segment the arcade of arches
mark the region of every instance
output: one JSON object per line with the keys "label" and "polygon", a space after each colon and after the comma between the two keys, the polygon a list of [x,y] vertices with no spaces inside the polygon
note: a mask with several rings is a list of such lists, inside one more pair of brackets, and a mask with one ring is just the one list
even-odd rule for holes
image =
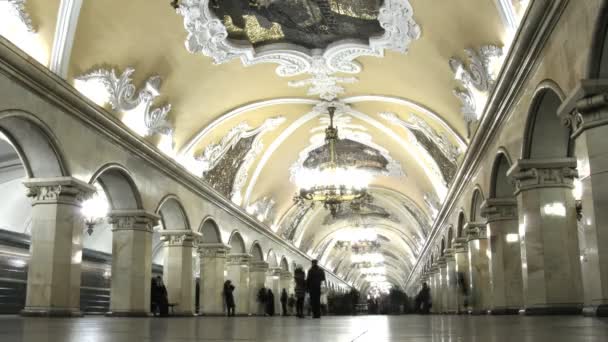
{"label": "arcade of arches", "polygon": [[[362,303],[401,288],[412,300],[425,282],[430,286],[433,314],[455,314],[608,316],[608,182],[608,0],[455,0],[441,3],[421,0],[342,0],[166,1],[0,0],[0,314],[31,316],[149,316],[152,278],[162,275],[174,316],[224,316],[223,282],[233,281],[237,315],[264,315],[257,293],[261,287],[294,293],[293,269],[317,259],[327,275],[325,292],[334,297],[358,289]],[[339,158],[371,177],[363,198],[331,212],[322,204],[297,199],[307,167],[322,158],[330,111],[339,136]]]}

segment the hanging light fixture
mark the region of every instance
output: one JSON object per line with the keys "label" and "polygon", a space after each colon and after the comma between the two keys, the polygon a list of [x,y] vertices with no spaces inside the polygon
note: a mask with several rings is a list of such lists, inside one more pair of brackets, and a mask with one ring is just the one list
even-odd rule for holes
{"label": "hanging light fixture", "polygon": [[316,168],[303,168],[296,176],[296,181],[299,191],[293,199],[297,202],[319,202],[335,216],[341,207],[342,203],[357,201],[367,196],[366,189],[371,179],[370,173],[365,170],[356,167],[356,161],[338,157],[337,146],[341,141],[338,137],[338,130],[334,125],[334,115],[336,108],[329,106],[328,110],[330,118],[330,125],[325,131],[325,145],[315,151],[316,155]]}

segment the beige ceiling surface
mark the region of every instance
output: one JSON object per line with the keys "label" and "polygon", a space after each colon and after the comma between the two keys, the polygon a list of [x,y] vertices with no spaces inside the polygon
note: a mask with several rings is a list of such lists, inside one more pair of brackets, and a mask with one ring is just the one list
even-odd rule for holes
{"label": "beige ceiling surface", "polygon": [[[306,95],[306,88],[290,88],[287,81],[310,77],[282,78],[275,73],[276,64],[259,64],[245,68],[238,59],[216,66],[211,59],[200,54],[190,54],[183,45],[187,35],[181,15],[176,14],[167,1],[129,0],[83,1],[73,46],[68,73],[68,81],[73,82],[74,78],[99,66],[116,68],[120,73],[128,67],[134,67],[133,81],[139,88],[150,76],[159,75],[162,79],[161,95],[154,104],[171,103],[169,118],[174,127],[175,150],[196,156],[207,146],[218,143],[229,131],[243,121],[253,128],[259,127],[266,119],[281,116],[286,120],[277,127],[264,133],[260,140],[262,147],[248,171],[242,195],[250,194],[245,206],[270,195],[276,202],[274,222],[279,223],[293,205],[292,197],[297,190],[290,180],[290,168],[297,160],[300,152],[310,145],[311,129],[320,126],[319,118],[314,118],[298,127],[271,154],[268,148],[274,144],[284,131],[312,110],[313,104],[301,104],[305,100],[319,100]],[[414,115],[420,117],[438,134],[445,134],[451,144],[463,148],[468,130],[462,116],[460,100],[452,93],[459,86],[447,61],[453,56],[466,60],[464,49],[490,44],[502,45],[508,38],[494,0],[410,0],[416,21],[421,27],[421,37],[411,43],[407,55],[387,50],[383,58],[363,57],[358,59],[364,70],[356,76],[359,82],[345,85],[346,92],[339,97],[348,100],[353,97],[373,95],[350,105],[354,110],[365,115],[366,120],[353,116],[351,124],[362,126],[373,141],[399,163],[406,175],[402,177],[379,176],[371,184],[399,194],[427,218],[432,214],[424,200],[425,195],[436,195],[437,177],[431,170],[435,165],[420,153],[420,146],[406,129],[387,121],[379,113],[390,112],[407,121]],[[57,18],[59,0],[28,0],[28,7],[50,52]],[[307,221],[312,228],[300,227],[311,244],[318,244],[323,232],[314,228],[324,214],[317,212]],[[415,227],[403,217],[403,225],[378,221],[378,227],[398,226],[406,237],[416,236],[420,227]],[[403,203],[380,191],[378,203],[396,211],[403,210]],[[225,114],[272,100],[277,103],[257,107],[229,117]],[[388,249],[400,248],[401,244],[387,244]]]}

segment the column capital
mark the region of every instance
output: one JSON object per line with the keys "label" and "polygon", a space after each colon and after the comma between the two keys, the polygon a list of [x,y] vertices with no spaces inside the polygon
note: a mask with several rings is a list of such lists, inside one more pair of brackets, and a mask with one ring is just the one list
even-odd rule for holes
{"label": "column capital", "polygon": [[587,79],[581,81],[560,107],[558,111],[558,114],[563,124],[571,129],[571,137],[574,139],[587,129],[605,125],[608,125],[608,79]]}
{"label": "column capital", "polygon": [[487,232],[486,223],[484,222],[469,222],[464,225],[464,230],[466,234],[467,238],[467,242],[469,241],[482,239],[486,239],[487,237]]}
{"label": "column capital", "polygon": [[38,178],[28,179],[22,182],[27,189],[26,195],[32,200],[32,205],[43,204],[68,204],[80,206],[82,202],[91,197],[97,191],[94,186],[73,177],[59,177],[55,178]]}
{"label": "column capital", "polygon": [[190,230],[161,230],[160,233],[161,237],[161,241],[163,241],[167,247],[193,247],[198,239],[201,235],[200,233],[194,232]]}
{"label": "column capital", "polygon": [[230,246],[220,243],[199,243],[197,250],[201,258],[226,258],[229,250],[230,250]]}
{"label": "column capital", "polygon": [[454,254],[463,253],[467,253],[468,251],[467,238],[465,237],[460,237],[455,239],[452,245],[453,247]]}
{"label": "column capital", "polygon": [[554,158],[550,159],[519,159],[507,172],[508,176],[516,180],[516,190],[515,195],[523,191],[540,188],[567,188],[572,189],[574,180],[578,175],[576,168],[577,163],[575,158]]}
{"label": "column capital", "polygon": [[236,253],[232,254],[228,254],[227,257],[227,264],[230,265],[237,265],[248,266],[252,257],[250,254],[242,253]]}
{"label": "column capital", "polygon": [[283,270],[281,270],[281,276],[280,274],[281,279],[288,280],[286,279],[291,279],[293,276],[291,272]]}
{"label": "column capital", "polygon": [[452,246],[452,248],[446,248],[444,251],[444,257],[446,262],[453,261],[455,260],[454,256],[455,252],[455,250]]}
{"label": "column capital", "polygon": [[267,272],[269,267],[268,263],[264,261],[258,260],[252,260],[250,263],[250,272]]}
{"label": "column capital", "polygon": [[485,218],[488,223],[499,221],[512,220],[518,220],[517,204],[517,200],[514,198],[489,198],[484,201],[481,206],[481,216]]}
{"label": "column capital", "polygon": [[108,214],[109,221],[112,225],[112,231],[127,230],[139,230],[152,233],[154,227],[160,218],[158,215],[143,210],[137,209],[135,210],[113,210]]}
{"label": "column capital", "polygon": [[268,268],[268,274],[269,276],[273,276],[280,277],[282,270],[282,269],[278,267]]}

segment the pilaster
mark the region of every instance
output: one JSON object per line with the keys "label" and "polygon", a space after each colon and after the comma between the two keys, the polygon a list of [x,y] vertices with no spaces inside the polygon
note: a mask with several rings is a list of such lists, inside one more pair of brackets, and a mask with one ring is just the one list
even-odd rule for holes
{"label": "pilaster", "polygon": [[[468,253],[468,244],[466,236],[455,238],[452,247],[455,259],[456,275],[456,280],[458,289],[457,294],[457,313],[468,313],[468,296],[470,292],[469,260]],[[462,282],[462,288],[460,284],[457,283]]]}
{"label": "pilaster", "polygon": [[281,286],[280,281],[282,270],[281,268],[270,268],[268,271],[266,281],[266,287],[271,290],[272,290],[275,300],[274,302],[275,314],[280,314],[280,303],[279,299]]}
{"label": "pilaster", "polygon": [[489,241],[490,258],[489,259],[490,281],[492,293],[492,301],[490,307],[490,313],[495,315],[506,314],[517,314],[523,306],[523,287],[521,254],[518,231],[517,202],[515,198],[490,198],[483,202],[481,208],[481,215],[487,219],[487,234]]}
{"label": "pilaster", "polygon": [[21,314],[29,316],[80,316],[80,296],[82,249],[82,232],[84,228],[84,222],[81,213],[81,203],[95,192],[94,187],[73,177],[58,177],[60,178],[29,179],[23,183],[27,189],[27,196],[32,200],[32,214],[30,260],[28,271],[26,305]]}
{"label": "pilaster", "polygon": [[572,158],[561,158],[557,159],[529,160],[519,160],[508,170],[508,175],[516,180],[518,209],[518,230],[521,249],[524,314],[572,314],[580,312],[582,304],[582,294],[578,236],[576,224],[576,207],[572,192],[574,178],[577,177],[576,160]]}
{"label": "pilaster", "polygon": [[167,288],[169,303],[176,304],[173,311],[175,315],[186,316],[193,316],[195,307],[194,302],[194,289],[195,291],[193,268],[193,257],[192,257],[194,245],[201,235],[201,234],[188,230],[164,230],[160,232],[162,241],[164,242],[165,253],[164,270],[164,278]]}
{"label": "pilaster", "polygon": [[235,286],[234,295],[236,307],[236,314],[241,315],[249,315],[250,290],[249,265],[252,256],[248,254],[228,254],[226,262],[227,279],[231,280],[234,286]]}
{"label": "pilaster", "polygon": [[581,266],[583,278],[585,315],[608,316],[608,213],[606,209],[608,205],[608,147],[605,140],[608,135],[608,79],[596,79],[592,80],[582,80],[562,106],[559,112],[563,123],[570,128],[572,133],[571,137],[575,140],[575,152],[581,192],[576,199],[579,210],[578,222],[580,241]]}
{"label": "pilaster", "polygon": [[491,291],[489,271],[488,244],[486,226],[486,222],[470,222],[464,225],[464,229],[468,245],[469,269],[469,312],[473,314],[486,314],[492,298]]}
{"label": "pilaster", "polygon": [[110,311],[107,315],[116,316],[148,316],[150,312],[150,293],[152,254],[152,230],[159,219],[158,215],[141,210],[114,210],[109,215],[109,221],[112,225],[113,236],[112,241],[112,269]]}
{"label": "pilaster", "polygon": [[265,287],[266,278],[266,274],[268,270],[268,263],[260,260],[258,261],[251,261],[249,269],[250,273],[250,286],[249,305],[250,313],[256,315],[264,316],[264,310],[263,303],[259,303],[257,297],[258,293],[261,288]]}
{"label": "pilaster", "polygon": [[200,280],[199,313],[205,315],[216,316],[223,315],[225,311],[223,298],[222,295],[225,278],[224,274],[226,262],[227,254],[231,247],[220,243],[201,243],[197,245],[200,259]]}

